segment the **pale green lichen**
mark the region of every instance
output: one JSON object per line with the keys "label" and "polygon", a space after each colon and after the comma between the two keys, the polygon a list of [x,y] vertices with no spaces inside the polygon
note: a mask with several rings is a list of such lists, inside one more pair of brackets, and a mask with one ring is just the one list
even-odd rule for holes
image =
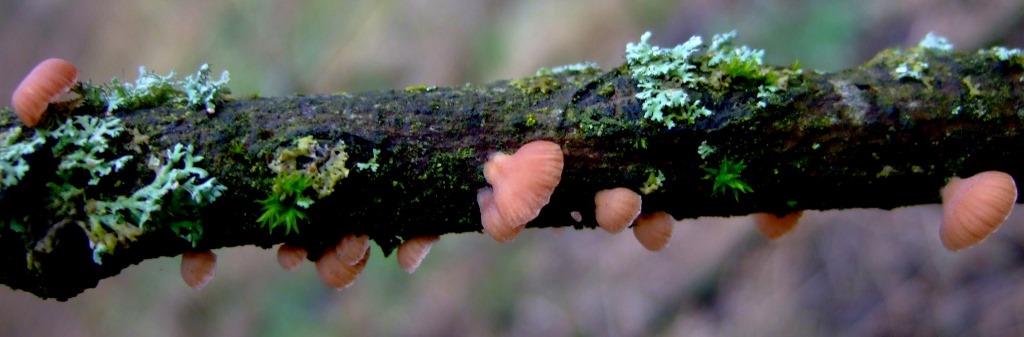
{"label": "pale green lichen", "polygon": [[68,119],[56,129],[51,132],[46,133],[49,138],[53,138],[56,142],[52,149],[54,156],[61,159],[58,169],[58,176],[68,180],[73,171],[80,169],[86,171],[90,175],[89,185],[95,185],[99,183],[100,178],[120,169],[133,157],[129,155],[121,156],[112,159],[108,159],[109,140],[120,135],[124,129],[119,118],[112,117],[100,118],[89,116],[76,116],[72,119]]}
{"label": "pale green lichen", "polygon": [[174,100],[179,94],[176,88],[173,71],[164,76],[147,70],[144,66],[140,66],[138,70],[139,74],[134,84],[130,83],[120,83],[116,78],[108,85],[100,91],[100,96],[106,103],[107,113],[123,109],[133,109],[158,106]]}
{"label": "pale green lichen", "polygon": [[210,113],[215,112],[217,102],[222,101],[229,91],[226,85],[229,80],[229,73],[224,70],[218,80],[213,80],[210,76],[209,64],[203,64],[195,74],[187,76],[184,80],[175,80],[173,71],[166,75],[160,75],[143,67],[139,67],[139,74],[134,83],[122,83],[115,79],[108,84],[97,86],[85,84],[76,89],[84,96],[87,103],[92,105],[105,107],[108,114],[120,110],[128,110],[154,107],[169,103],[178,103],[190,108],[201,108]]}
{"label": "pale green lichen", "polygon": [[219,80],[212,80],[210,76],[209,64],[203,64],[196,74],[187,76],[182,83],[182,88],[185,94],[185,101],[188,106],[193,107],[204,107],[207,112],[213,114],[216,109],[216,102],[229,92],[225,86],[229,80],[229,74],[227,70],[222,71]]}
{"label": "pale green lichen", "polygon": [[378,157],[380,153],[380,149],[372,149],[372,158],[367,162],[360,162],[355,164],[358,170],[363,171],[369,170],[375,173],[379,167],[378,161]]}
{"label": "pale green lichen", "polygon": [[45,139],[38,132],[29,137],[23,137],[21,128],[16,126],[8,129],[0,135],[0,167],[0,192],[17,184],[29,170],[30,166],[24,157],[35,152],[37,148],[45,143]]}
{"label": "pale green lichen", "polygon": [[901,56],[905,59],[891,71],[890,75],[899,80],[909,79],[918,81],[930,86],[931,81],[927,74],[929,70],[929,64],[923,60],[926,52],[944,54],[953,52],[953,45],[945,38],[929,32],[916,47],[907,51]]}
{"label": "pale green lichen", "polygon": [[[206,170],[195,165],[204,158],[193,154],[192,145],[185,146],[179,143],[166,151],[163,160],[155,156],[151,157],[147,164],[155,173],[154,179],[148,184],[126,196],[120,196],[113,200],[89,200],[86,206],[88,221],[80,224],[86,229],[94,252],[94,260],[99,264],[101,255],[113,251],[117,246],[134,240],[140,234],[147,230],[146,224],[158,214],[194,213],[195,209],[211,204],[225,191],[226,187],[216,182],[216,178],[210,177]],[[179,224],[174,230],[195,245],[199,235],[191,232],[201,230],[197,220],[180,219],[175,222],[163,221],[170,224]],[[183,223],[187,224],[185,228],[181,228]],[[191,212],[182,212],[185,208]]]}
{"label": "pale green lichen", "polygon": [[552,75],[594,72],[600,70],[598,63],[587,61],[578,63],[559,66],[551,68],[541,68],[536,72],[535,76]]}
{"label": "pale green lichen", "polygon": [[697,151],[698,155],[702,158],[700,159],[705,159],[712,154],[716,152],[717,149],[714,146],[708,145],[706,141],[702,141],[700,145],[698,146]]}
{"label": "pale green lichen", "polygon": [[689,60],[698,50],[702,43],[701,37],[697,36],[692,37],[686,42],[671,49],[666,49],[649,44],[651,32],[645,32],[638,43],[628,43],[626,49],[626,59],[632,76],[638,83],[638,87],[642,90],[635,96],[643,102],[644,118],[664,124],[668,128],[675,128],[677,122],[692,124],[697,118],[710,116],[712,112],[701,104],[700,99],[693,99],[683,88],[696,88],[699,78],[693,71],[697,67]]}
{"label": "pale green lichen", "polygon": [[[991,57],[998,61],[1007,63],[1011,66],[1020,68],[1024,68],[1024,52],[1018,48],[1011,49],[1000,46],[994,47],[987,50],[980,50],[979,54]],[[1024,74],[1019,79],[1020,82],[1024,82]]]}
{"label": "pale green lichen", "polygon": [[950,43],[948,39],[942,36],[937,35],[930,31],[919,43],[917,47],[929,50],[948,53],[953,51],[954,47],[952,43]]}
{"label": "pale green lichen", "polygon": [[661,188],[666,178],[665,177],[662,171],[653,169],[647,170],[648,177],[643,186],[639,189],[643,195],[647,195],[652,193],[656,191]]}

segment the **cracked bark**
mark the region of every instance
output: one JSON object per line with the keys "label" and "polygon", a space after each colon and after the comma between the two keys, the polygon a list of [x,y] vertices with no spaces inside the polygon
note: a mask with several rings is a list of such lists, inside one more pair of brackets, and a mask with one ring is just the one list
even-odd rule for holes
{"label": "cracked bark", "polygon": [[[562,145],[566,162],[561,183],[547,205],[529,227],[568,226],[593,229],[593,194],[600,189],[622,186],[638,190],[652,172],[661,171],[666,178],[659,189],[643,197],[643,212],[666,211],[678,219],[769,212],[781,214],[800,209],[890,208],[940,202],[938,191],[948,178],[997,169],[1021,177],[1024,170],[1024,137],[1020,132],[1024,117],[1024,84],[1018,80],[1023,71],[975,54],[931,55],[924,60],[931,65],[930,83],[892,78],[886,52],[865,65],[837,73],[807,73],[791,79],[780,104],[754,109],[757,91],[748,89],[704,94],[701,98],[716,115],[671,129],[644,121],[635,83],[624,66],[605,72],[559,74],[524,79],[525,91],[504,80],[482,86],[372,92],[355,94],[236,99],[223,105],[214,116],[167,107],[117,113],[127,127],[138,131],[151,149],[165,149],[176,143],[193,144],[206,159],[201,164],[229,190],[202,214],[204,233],[199,250],[251,244],[266,247],[283,242],[306,246],[312,259],[347,233],[367,233],[387,252],[406,237],[481,231],[475,193],[486,185],[480,169],[490,151],[510,151],[532,139],[548,139]],[[191,247],[164,227],[155,227],[95,265],[83,229],[64,219],[50,219],[42,206],[48,170],[52,172],[53,158],[31,156],[32,169],[20,185],[0,194],[0,216],[36,211],[28,233],[0,232],[0,283],[47,298],[68,299],[129,266],[151,258],[177,255]],[[381,151],[377,172],[353,169],[329,197],[315,201],[298,234],[271,233],[255,222],[275,174],[268,167],[277,150],[308,134],[325,141],[345,140],[351,163],[369,161],[375,148]],[[746,163],[742,178],[754,191],[738,196],[714,194],[704,168],[713,168],[726,159]],[[36,257],[40,268],[30,271],[26,266],[26,250],[49,232],[54,234],[53,251]],[[135,187],[150,177],[125,172],[116,178]],[[717,150],[703,159],[696,150],[703,142]],[[583,216],[580,223],[571,218],[574,210]],[[14,125],[9,112],[2,127]],[[130,147],[130,139],[120,139],[122,148]]]}

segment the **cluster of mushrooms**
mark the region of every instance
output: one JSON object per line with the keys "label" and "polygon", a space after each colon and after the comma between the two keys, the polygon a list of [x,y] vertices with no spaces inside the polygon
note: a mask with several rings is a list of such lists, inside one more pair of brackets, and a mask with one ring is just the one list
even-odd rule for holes
{"label": "cluster of mushrooms", "polygon": [[[482,170],[489,186],[479,190],[477,196],[483,230],[498,242],[506,242],[515,238],[549,201],[560,180],[564,164],[564,155],[559,144],[544,140],[535,140],[523,145],[512,155],[499,152],[490,155]],[[997,229],[1009,217],[1017,197],[1016,185],[1011,175],[997,171],[986,171],[967,178],[953,177],[941,191],[943,215],[940,230],[941,241],[948,250],[955,251],[977,244]],[[610,233],[619,233],[632,223],[634,236],[644,248],[656,252],[665,247],[671,238],[675,219],[665,211],[641,215],[642,197],[629,188],[617,187],[596,192],[594,216],[600,227]],[[34,127],[42,118],[49,104],[67,93],[77,81],[78,71],[71,63],[60,59],[47,59],[36,66],[17,87],[12,97],[14,111],[25,126]],[[365,266],[370,256],[369,238],[365,235],[348,235],[316,261],[317,272],[321,280],[331,288],[342,289],[352,285]],[[195,289],[201,288],[213,279],[216,256],[211,250],[187,252],[182,255],[181,274],[186,284]],[[402,268],[410,274],[415,271],[428,253],[432,244],[440,239],[437,235],[407,239],[397,249],[397,259]],[[797,224],[802,212],[798,211],[780,217],[769,213],[758,213],[751,215],[758,230],[767,238],[776,239],[791,231]],[[286,270],[295,270],[307,257],[307,251],[302,247],[282,243],[277,250],[278,263]],[[581,213],[573,212],[569,216],[581,222]]]}

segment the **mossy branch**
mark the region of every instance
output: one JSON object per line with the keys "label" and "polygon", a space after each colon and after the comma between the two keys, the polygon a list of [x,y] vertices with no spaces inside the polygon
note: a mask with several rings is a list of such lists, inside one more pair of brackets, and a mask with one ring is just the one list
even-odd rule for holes
{"label": "mossy branch", "polygon": [[[387,252],[407,237],[481,231],[475,192],[486,185],[480,169],[491,151],[511,151],[531,139],[548,139],[563,146],[566,169],[550,203],[528,227],[569,226],[595,228],[593,196],[597,190],[621,186],[644,192],[643,212],[666,211],[678,218],[741,215],[757,212],[785,213],[800,209],[890,208],[940,202],[938,191],[949,178],[994,169],[1024,178],[1024,88],[1022,67],[984,53],[918,53],[913,60],[929,64],[923,78],[895,77],[892,72],[906,62],[906,52],[887,50],[863,66],[832,74],[747,64],[735,73],[706,77],[703,89],[688,92],[713,114],[670,127],[646,117],[638,86],[627,65],[604,72],[588,67],[542,72],[524,79],[449,88],[419,86],[401,90],[336,95],[233,99],[218,106],[215,114],[175,106],[115,112],[127,131],[109,141],[112,151],[144,158],[183,143],[205,158],[198,164],[227,189],[210,205],[196,204],[183,236],[180,223],[154,225],[94,263],[89,233],[76,223],[87,210],[55,212],[49,207],[57,163],[49,143],[25,158],[30,168],[16,185],[0,192],[0,211],[6,228],[0,228],[0,282],[45,297],[68,299],[132,264],[155,257],[177,255],[189,249],[208,249],[251,244],[266,247],[283,242],[305,246],[313,257],[347,233],[367,233]],[[142,160],[104,177],[113,182],[96,188],[100,195],[124,194],[149,184],[154,176]],[[286,230],[260,225],[267,203],[295,212]],[[103,115],[104,109],[87,106],[51,109],[48,124],[52,128],[73,115]],[[0,125],[9,130],[16,122],[7,111]],[[301,171],[310,178],[279,178]],[[578,223],[570,215],[574,210],[583,216]]]}

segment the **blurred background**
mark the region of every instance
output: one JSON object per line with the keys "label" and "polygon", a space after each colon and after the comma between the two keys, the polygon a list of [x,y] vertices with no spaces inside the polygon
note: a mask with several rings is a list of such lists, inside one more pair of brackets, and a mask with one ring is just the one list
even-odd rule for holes
{"label": "blurred background", "polygon": [[[243,247],[219,250],[217,278],[202,291],[192,291],[179,279],[177,258],[150,259],[68,302],[45,301],[0,286],[0,336],[320,336],[343,335],[414,336],[699,336],[1024,335],[1024,208],[1018,208],[1007,224],[982,245],[956,254],[945,251],[938,240],[939,207],[928,205],[891,211],[869,210],[807,212],[796,232],[773,243],[759,236],[747,217],[680,221],[669,248],[655,254],[643,250],[629,232],[613,236],[600,231],[530,230],[512,243],[499,244],[479,233],[443,236],[416,275],[407,275],[375,248],[367,270],[355,286],[338,293],[321,286],[310,263],[293,273],[280,271],[272,251]],[[420,84],[453,85],[528,76],[538,68],[590,60],[608,68],[622,64],[624,45],[651,29],[655,43],[672,46],[695,34],[709,35],[736,29],[741,43],[765,49],[767,61],[782,65],[798,60],[806,67],[830,72],[859,64],[886,46],[911,46],[930,31],[946,36],[962,51],[995,44],[1024,47],[1024,2],[1017,0],[864,0],[694,0],[690,1],[560,0],[198,1],[19,1],[1,0],[0,17],[0,92],[9,93],[37,62],[49,56],[69,59],[80,67],[82,80],[134,79],[139,64],[159,72],[192,73],[202,62],[230,72],[235,96],[377,90]],[[10,104],[8,95],[0,95],[0,105]]]}

